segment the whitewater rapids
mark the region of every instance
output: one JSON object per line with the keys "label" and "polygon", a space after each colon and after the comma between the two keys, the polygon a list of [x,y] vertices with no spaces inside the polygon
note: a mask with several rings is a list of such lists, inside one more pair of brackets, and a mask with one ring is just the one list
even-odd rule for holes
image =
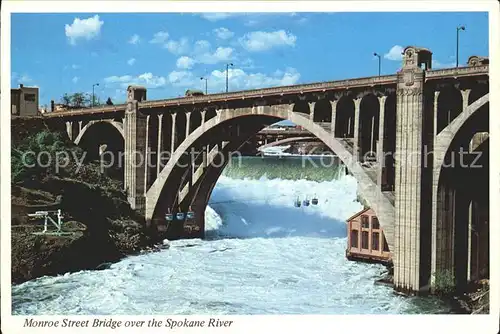
{"label": "whitewater rapids", "polygon": [[[434,300],[407,298],[395,295],[390,287],[373,284],[385,270],[383,266],[352,262],[345,259],[346,237],[345,219],[363,208],[356,200],[356,180],[350,176],[340,173],[337,178],[331,178],[328,173],[314,180],[302,178],[290,179],[290,172],[283,167],[272,167],[276,162],[266,162],[266,173],[261,172],[259,177],[239,175],[229,169],[220,178],[205,213],[207,236],[205,240],[181,240],[171,242],[171,248],[160,252],[128,257],[103,271],[85,271],[53,277],[43,277],[13,287],[13,313],[41,315],[124,315],[157,314],[168,315],[211,314],[377,314],[430,313],[442,310],[443,306]],[[296,208],[292,205],[296,198],[304,199],[318,196],[320,205]],[[252,164],[238,171],[255,170],[256,164]]]}

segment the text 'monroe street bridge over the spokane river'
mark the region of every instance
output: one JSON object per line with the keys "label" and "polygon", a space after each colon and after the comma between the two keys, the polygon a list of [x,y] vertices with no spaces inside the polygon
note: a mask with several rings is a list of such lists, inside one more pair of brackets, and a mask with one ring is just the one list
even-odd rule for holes
{"label": "text 'monroe street bridge over the spokane river'", "polygon": [[[432,51],[411,46],[404,49],[401,69],[397,74],[364,78],[151,101],[146,100],[146,88],[135,86],[128,87],[127,104],[64,112],[48,113],[44,115],[50,125],[65,129],[72,140],[97,155],[104,144],[109,151],[124,151],[124,184],[131,206],[143,214],[146,222],[163,234],[167,225],[166,215],[194,211],[195,230],[190,236],[202,237],[204,232],[204,211],[211,192],[228,159],[222,164],[212,164],[213,160],[228,156],[263,128],[280,120],[289,120],[305,129],[327,145],[343,162],[358,181],[359,192],[378,217],[393,258],[395,289],[412,293],[433,287],[435,273],[451,270],[458,281],[467,282],[480,263],[469,254],[476,248],[489,246],[472,240],[470,225],[488,224],[489,122],[489,67],[487,58],[471,56],[466,67],[432,70]],[[160,154],[150,155],[155,161],[149,164],[137,164],[138,152],[146,157],[147,153],[170,152],[170,158],[163,167],[160,163]],[[183,230],[173,225],[167,232],[170,237],[188,237]],[[488,240],[488,235],[480,235],[477,240]],[[455,156],[460,150],[463,163]],[[468,168],[473,163],[483,168]],[[184,154],[193,150],[199,154]],[[449,161],[457,161],[451,168]]]}

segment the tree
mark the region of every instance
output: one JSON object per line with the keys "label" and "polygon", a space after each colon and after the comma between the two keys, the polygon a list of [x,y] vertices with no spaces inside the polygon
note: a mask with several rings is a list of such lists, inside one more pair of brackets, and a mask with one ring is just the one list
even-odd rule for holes
{"label": "tree", "polygon": [[106,102],[106,105],[113,105],[113,103],[110,97],[109,96]]}
{"label": "tree", "polygon": [[70,106],[72,102],[72,96],[68,95],[70,94],[65,93],[61,99],[62,104],[68,106]]}
{"label": "tree", "polygon": [[89,100],[88,96],[87,96],[83,93],[74,93],[71,97],[72,106],[76,108],[80,108],[88,104]]}

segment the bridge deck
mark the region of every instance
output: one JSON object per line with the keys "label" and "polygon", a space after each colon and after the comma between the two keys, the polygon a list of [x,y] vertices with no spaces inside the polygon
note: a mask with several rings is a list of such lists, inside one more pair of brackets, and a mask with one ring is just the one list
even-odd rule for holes
{"label": "bridge deck", "polygon": [[[320,92],[361,87],[367,87],[381,85],[396,85],[397,75],[393,75],[379,76],[313,83],[257,89],[224,93],[166,99],[140,102],[139,108],[157,108],[174,107],[191,105],[208,104],[226,102],[248,99],[257,99],[276,96],[277,97],[289,95]],[[480,66],[472,66],[434,70],[426,71],[426,81],[431,80],[482,75],[488,75],[489,71],[489,65],[484,65]],[[80,115],[87,115],[118,112],[124,112],[126,108],[126,104],[118,105],[68,111],[54,112],[44,114],[44,117],[72,117]]]}

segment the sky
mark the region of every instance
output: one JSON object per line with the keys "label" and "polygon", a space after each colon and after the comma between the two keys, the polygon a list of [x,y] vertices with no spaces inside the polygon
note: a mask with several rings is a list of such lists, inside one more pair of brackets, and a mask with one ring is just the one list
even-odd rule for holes
{"label": "sky", "polygon": [[207,78],[208,93],[225,92],[226,64],[232,63],[228,70],[230,91],[371,76],[378,74],[378,60],[374,52],[381,55],[381,74],[394,74],[401,67],[401,52],[404,47],[411,45],[429,48],[433,53],[433,68],[455,67],[456,45],[456,26],[465,25],[466,31],[460,31],[459,63],[465,65],[470,55],[488,56],[488,14],[479,12],[409,13],[369,13],[162,13],[115,13],[11,14],[11,86],[38,86],[40,90],[40,105],[48,105],[52,99],[59,103],[63,95],[77,92],[92,93],[92,84],[96,84],[95,93],[103,101],[109,97],[116,103],[123,103],[126,98],[126,88],[130,83],[147,87],[147,100],[170,98],[184,95],[187,89],[205,90],[205,81],[201,77]]}

